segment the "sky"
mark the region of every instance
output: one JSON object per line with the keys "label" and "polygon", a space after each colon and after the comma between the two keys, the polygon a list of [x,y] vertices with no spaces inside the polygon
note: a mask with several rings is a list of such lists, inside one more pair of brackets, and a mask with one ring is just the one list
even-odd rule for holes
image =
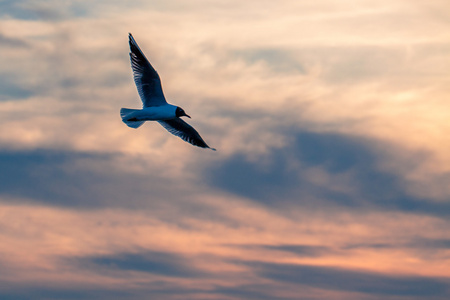
{"label": "sky", "polygon": [[[450,4],[445,0],[301,0],[259,1],[222,0],[162,1],[2,0],[0,6],[0,299],[197,299],[201,300],[280,299],[360,299],[365,300],[450,299]],[[128,35],[130,31],[159,74],[167,101],[180,106],[193,118],[187,120],[217,152],[195,147],[166,132],[159,124],[148,122],[136,131],[121,123],[120,107],[139,108],[141,104],[130,69]]]}

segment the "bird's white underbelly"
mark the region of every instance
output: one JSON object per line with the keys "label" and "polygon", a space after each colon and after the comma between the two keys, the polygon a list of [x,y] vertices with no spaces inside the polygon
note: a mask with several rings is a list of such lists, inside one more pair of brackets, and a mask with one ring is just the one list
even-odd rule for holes
{"label": "bird's white underbelly", "polygon": [[136,111],[133,115],[133,117],[137,119],[139,121],[150,121],[165,120],[172,119],[176,117],[176,109],[177,107],[173,105],[167,104],[167,105],[152,107],[146,107],[141,110]]}

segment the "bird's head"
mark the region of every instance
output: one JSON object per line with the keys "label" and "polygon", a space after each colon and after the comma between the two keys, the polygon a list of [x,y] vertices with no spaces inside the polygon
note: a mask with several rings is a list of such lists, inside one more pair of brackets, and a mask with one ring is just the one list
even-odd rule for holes
{"label": "bird's head", "polygon": [[179,107],[177,107],[176,110],[176,117],[187,116],[185,117],[192,118],[188,115],[187,115],[183,109]]}

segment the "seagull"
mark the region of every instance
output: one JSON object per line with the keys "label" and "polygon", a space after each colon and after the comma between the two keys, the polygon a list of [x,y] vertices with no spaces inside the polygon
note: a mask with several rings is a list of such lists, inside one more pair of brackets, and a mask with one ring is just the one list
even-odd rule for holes
{"label": "seagull", "polygon": [[121,108],[120,113],[123,122],[128,126],[136,129],[142,125],[145,121],[156,121],[172,134],[195,146],[206,148],[216,151],[216,149],[209,147],[196,130],[179,117],[185,116],[191,118],[181,107],[169,104],[166,100],[163,93],[160,77],[142,52],[131,33],[129,33],[130,57],[134,80],[140,97],[143,103],[143,109],[137,109]]}

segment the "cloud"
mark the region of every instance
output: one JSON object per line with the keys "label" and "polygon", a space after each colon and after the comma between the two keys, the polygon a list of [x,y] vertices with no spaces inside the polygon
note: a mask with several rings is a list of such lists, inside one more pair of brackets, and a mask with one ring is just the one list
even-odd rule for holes
{"label": "cloud", "polygon": [[[3,242],[0,251],[4,254],[0,262],[7,275],[1,278],[11,289],[2,289],[3,294],[28,295],[33,292],[45,295],[61,294],[60,299],[73,295],[106,297],[120,287],[125,296],[137,298],[142,294],[157,295],[162,294],[175,298],[181,293],[199,297],[229,295],[257,298],[258,293],[294,300],[300,289],[306,288],[305,294],[312,296],[337,290],[341,293],[360,291],[363,295],[372,294],[389,297],[403,293],[445,297],[445,271],[440,266],[443,252],[427,255],[408,246],[419,236],[428,239],[428,245],[445,241],[447,220],[405,215],[367,214],[361,213],[359,218],[337,211],[332,214],[312,213],[308,210],[294,217],[228,198],[222,200],[211,198],[203,206],[204,214],[211,218],[200,218],[201,214],[193,209],[193,202],[179,208],[180,203],[168,202],[165,208],[143,207],[136,209],[115,208],[87,209],[57,208],[53,206],[33,205],[15,202],[2,202],[1,235]],[[281,292],[279,284],[289,286]],[[85,290],[83,294],[74,293],[75,290]],[[436,288],[433,295],[427,288]],[[217,217],[223,214],[229,219]],[[309,266],[295,266],[299,263]]]}
{"label": "cloud", "polygon": [[401,178],[386,172],[380,168],[378,160],[382,159],[375,150],[371,147],[369,142],[336,134],[304,132],[292,133],[293,138],[289,144],[281,149],[272,149],[263,160],[253,161],[240,155],[236,155],[224,160],[221,165],[214,165],[205,172],[205,179],[212,185],[222,189],[275,207],[284,202],[315,207],[328,206],[371,210],[376,208],[384,210],[396,210],[445,216],[449,213],[449,206],[445,203],[436,203],[431,199],[419,198],[404,191]]}
{"label": "cloud", "polygon": [[19,85],[17,85],[16,81],[10,79],[6,73],[5,75],[1,76],[0,77],[0,98],[3,102],[4,100],[19,99],[25,99],[29,97],[34,93],[30,90]]}
{"label": "cloud", "polygon": [[1,46],[4,47],[18,47],[18,48],[27,46],[27,43],[23,40],[7,36],[1,33],[0,34],[0,38]]}
{"label": "cloud", "polygon": [[[84,290],[65,288],[50,288],[34,287],[36,288],[18,289],[12,289],[8,291],[4,291],[0,292],[1,299],[10,300],[22,300],[29,299],[30,296],[35,297],[43,298],[64,299],[88,299],[92,298],[103,299],[111,298],[118,299],[138,299],[135,294],[135,293],[118,290],[111,290],[109,291],[102,289],[97,290],[93,289],[84,289]],[[139,295],[140,298],[143,295]]]}
{"label": "cloud", "polygon": [[[448,133],[448,31],[447,2],[350,0],[313,2],[286,0],[279,3],[268,1],[167,1],[163,3],[107,1],[39,1],[6,1],[0,3],[1,46],[0,69],[0,153],[0,221],[2,282],[8,283],[0,291],[0,298],[96,298],[141,299],[148,296],[169,299],[300,299],[348,299],[447,298],[448,270],[442,268],[448,256],[449,170]],[[163,80],[164,91],[169,101],[185,108],[194,119],[188,120],[218,152],[204,152],[173,137],[157,124],[147,124],[138,130],[129,129],[120,121],[119,108],[141,106],[132,78],[127,45],[127,32],[132,32]]]}
{"label": "cloud", "polygon": [[86,265],[93,264],[92,268],[97,269],[97,267],[114,269],[119,270],[133,271],[153,273],[165,276],[196,278],[201,275],[205,276],[202,271],[198,270],[194,267],[189,265],[189,259],[180,257],[172,254],[161,252],[149,252],[145,253],[130,253],[116,254],[112,256],[85,257],[81,259],[81,263]]}
{"label": "cloud", "polygon": [[[178,184],[174,179],[164,178],[163,172],[159,173],[154,169],[151,173],[136,172],[134,164],[139,164],[138,160],[128,163],[128,170],[122,168],[127,166],[127,162],[123,162],[120,155],[63,151],[34,150],[36,151],[6,152],[0,152],[0,164],[2,169],[0,195],[15,199],[22,199],[27,202],[45,203],[58,206],[95,208],[96,207],[112,206],[139,207],[147,204],[157,204],[160,200],[182,197],[184,184]],[[172,189],[172,185],[179,185],[177,190]]]}
{"label": "cloud", "polygon": [[252,50],[252,49],[241,51],[236,51],[235,55],[239,58],[246,60],[250,64],[254,64],[260,62],[264,62],[275,72],[285,73],[290,71],[295,72],[304,73],[305,71],[303,66],[296,60],[295,56],[287,51],[279,50],[281,49],[258,49]]}
{"label": "cloud", "polygon": [[11,17],[16,19],[29,20],[38,20],[53,21],[62,20],[69,16],[64,13],[77,13],[76,7],[68,7],[67,3],[61,5],[61,2],[49,1],[48,0],[38,3],[26,0],[12,1],[7,1],[2,2],[1,8],[3,8],[2,12],[3,17]]}
{"label": "cloud", "polygon": [[426,297],[434,297],[437,299],[444,299],[448,293],[448,283],[445,279],[409,276],[396,276],[382,275],[368,272],[343,270],[335,268],[311,266],[305,265],[269,264],[255,263],[251,266],[255,267],[262,276],[278,281],[288,282],[292,283],[320,287],[325,289],[338,290],[342,290],[380,295],[393,296]]}

